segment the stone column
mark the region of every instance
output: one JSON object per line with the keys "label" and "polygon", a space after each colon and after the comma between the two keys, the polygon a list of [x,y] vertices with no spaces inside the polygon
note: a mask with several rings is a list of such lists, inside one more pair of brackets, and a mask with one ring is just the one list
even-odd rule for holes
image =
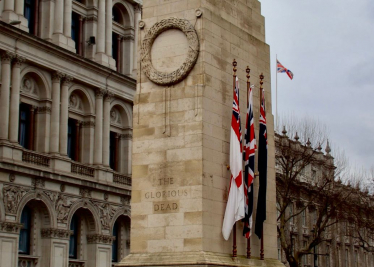
{"label": "stone column", "polygon": [[112,56],[112,7],[112,0],[106,0],[106,24],[105,31],[106,29],[105,36],[105,44],[106,50],[105,48],[106,53],[110,59]]}
{"label": "stone column", "polygon": [[2,54],[2,58],[1,65],[2,63],[1,72],[2,82],[1,86],[0,103],[0,139],[8,139],[9,123],[9,105],[10,85],[11,69],[10,67],[11,61],[14,56],[14,54],[9,52],[5,52]]}
{"label": "stone column", "polygon": [[[133,46],[137,47],[139,40],[139,22],[141,19],[141,11],[142,9],[140,5],[135,5],[134,9],[135,13],[134,21],[135,37],[135,42],[134,40],[135,45]],[[136,74],[137,68],[137,49],[134,49],[133,52],[133,62],[132,67],[133,65],[132,74],[134,75]],[[134,77],[136,77],[135,75]]]}
{"label": "stone column", "polygon": [[19,116],[20,93],[20,84],[21,80],[20,75],[20,71],[22,63],[25,59],[17,56],[14,61],[12,69],[12,73],[11,77],[12,81],[12,85],[10,103],[10,117],[9,134],[9,138],[11,142],[16,143],[18,142]]}
{"label": "stone column", "polygon": [[105,98],[104,104],[103,125],[103,164],[105,167],[109,167],[109,162],[110,142],[110,103],[113,96],[113,94],[109,92],[108,92]]}
{"label": "stone column", "polygon": [[127,35],[123,37],[123,44],[124,42],[123,49],[124,47],[123,55],[126,55],[126,57],[124,61],[124,65],[122,69],[122,72],[125,74],[131,75],[134,68],[133,63],[134,62],[131,58],[131,55],[133,55],[135,50],[134,47],[134,36],[132,35]]}
{"label": "stone column", "polygon": [[61,92],[61,102],[60,123],[60,143],[59,141],[60,147],[60,154],[66,156],[67,154],[67,145],[68,123],[68,107],[69,103],[68,90],[71,84],[71,82],[73,78],[70,76],[65,76],[65,77],[62,83]]}
{"label": "stone column", "polygon": [[[62,34],[63,32],[63,19],[64,1],[62,0],[55,0],[54,15],[54,28],[53,33],[56,34]],[[71,17],[71,14],[70,15]]]}
{"label": "stone column", "polygon": [[102,141],[103,129],[102,127],[103,123],[103,96],[105,92],[103,89],[98,89],[96,92],[95,110],[96,114],[95,125],[94,148],[94,164],[97,165],[102,165],[103,161],[102,155],[103,157],[102,149],[103,139]]}
{"label": "stone column", "polygon": [[96,53],[104,53],[105,51],[105,6],[105,0],[99,0],[98,20],[97,30],[97,34],[96,49],[97,49]]}
{"label": "stone column", "polygon": [[59,139],[60,117],[60,82],[64,75],[63,74],[59,72],[55,72],[52,76],[52,104],[51,115],[50,126],[51,124],[50,131],[50,153],[58,153],[59,151]]}
{"label": "stone column", "polygon": [[24,1],[22,0],[16,0],[15,5],[15,12],[16,14],[21,15],[23,16],[24,12]]}
{"label": "stone column", "polygon": [[4,11],[14,11],[15,7],[15,5],[14,0],[5,0],[4,5]]}
{"label": "stone column", "polygon": [[72,14],[72,0],[64,0],[64,9],[63,28],[63,32],[66,37],[71,37],[71,32]]}

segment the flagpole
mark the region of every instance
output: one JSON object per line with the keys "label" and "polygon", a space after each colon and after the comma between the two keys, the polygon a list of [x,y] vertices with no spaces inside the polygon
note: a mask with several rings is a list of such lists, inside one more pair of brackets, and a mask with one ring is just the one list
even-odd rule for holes
{"label": "flagpole", "polygon": [[[260,260],[264,260],[264,249],[263,232],[263,226],[262,224],[261,239],[260,256]],[[262,97],[263,91],[263,82],[264,76],[261,72],[260,79],[260,108],[261,110],[262,101],[263,95]],[[263,225],[263,222],[262,223]]]}
{"label": "flagpole", "polygon": [[[250,82],[249,77],[250,79],[250,71],[249,66],[247,66],[246,70],[247,76],[246,74],[247,80],[247,111],[249,108],[249,98]],[[250,239],[250,235],[247,239],[247,258],[250,259],[251,257],[251,250]],[[247,199],[248,197],[248,188],[247,189]],[[247,186],[249,187],[250,186],[247,181]],[[253,203],[252,204],[253,206]]]}
{"label": "flagpole", "polygon": [[[233,257],[237,257],[237,252],[236,235],[236,221],[233,226]],[[236,79],[237,63],[235,59],[233,61],[233,93],[235,90],[236,83]]]}
{"label": "flagpole", "polygon": [[277,109],[278,110],[277,95],[277,83],[278,85],[277,80],[277,73],[278,75],[277,66],[277,53],[276,56],[276,66],[275,64],[276,70],[276,131],[278,131],[278,113]]}

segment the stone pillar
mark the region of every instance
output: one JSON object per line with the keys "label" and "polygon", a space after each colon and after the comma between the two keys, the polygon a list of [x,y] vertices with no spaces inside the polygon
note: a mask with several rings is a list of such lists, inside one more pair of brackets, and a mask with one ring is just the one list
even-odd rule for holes
{"label": "stone pillar", "polygon": [[18,253],[19,237],[20,229],[22,228],[22,224],[13,222],[0,222],[0,242],[1,246],[0,253],[0,266],[5,267],[9,267],[18,266]]}
{"label": "stone pillar", "polygon": [[112,56],[112,7],[112,0],[106,0],[106,13],[105,38],[105,51],[109,58],[113,57]]}
{"label": "stone pillar", "polygon": [[61,102],[60,123],[60,143],[59,141],[60,147],[60,154],[66,156],[67,154],[67,145],[68,123],[68,107],[69,103],[68,90],[70,85],[73,78],[70,76],[65,76],[65,77],[62,83],[61,92]]}
{"label": "stone pillar", "polygon": [[105,0],[99,0],[98,20],[97,27],[97,31],[96,38],[97,36],[96,43],[96,51],[95,60],[100,64],[107,66],[109,65],[108,61],[108,57],[105,53],[105,44],[106,30],[107,30],[105,26],[105,8],[106,4]]}
{"label": "stone pillar", "polygon": [[[134,22],[135,35],[134,42],[136,48],[138,46],[139,38],[139,22],[141,19],[141,13],[142,7],[139,5],[135,5],[134,9],[135,13]],[[133,67],[132,71],[133,77],[136,77],[137,67],[138,69],[137,62],[137,49],[134,49],[133,54],[133,61],[132,65]]]}
{"label": "stone pillar", "polygon": [[0,139],[8,139],[9,123],[9,102],[10,88],[11,66],[11,61],[15,54],[9,52],[5,52],[2,54],[2,58],[1,65],[2,63],[1,72],[2,82],[1,86],[0,103]]}
{"label": "stone pillar", "polygon": [[70,38],[71,36],[71,32],[72,14],[72,0],[64,0],[64,9],[63,28],[63,32],[65,36]]}
{"label": "stone pillar", "polygon": [[121,135],[120,146],[121,151],[120,160],[121,164],[120,168],[120,172],[125,174],[127,175],[131,175],[132,171],[131,165],[132,165],[131,157],[132,153],[132,130],[126,130],[126,133]]}
{"label": "stone pillar", "polygon": [[54,12],[54,29],[53,33],[56,34],[62,34],[63,32],[63,17],[64,11],[63,13],[64,7],[64,1],[62,0],[57,0],[55,1]]}
{"label": "stone pillar", "polygon": [[14,0],[5,0],[4,5],[4,11],[14,11],[15,9],[15,4]]}
{"label": "stone pillar", "polygon": [[104,103],[103,125],[103,164],[105,167],[109,167],[109,162],[110,142],[110,103],[113,96],[113,94],[109,92],[108,92],[105,98]]}
{"label": "stone pillar", "polygon": [[[15,12],[15,4],[14,0],[5,0],[4,4],[4,8],[2,14],[1,13],[2,21],[3,21],[7,23],[12,22],[10,21],[18,20],[18,16]],[[15,25],[15,27],[20,27],[17,25]]]}
{"label": "stone pillar", "polygon": [[60,117],[60,82],[64,75],[63,74],[59,72],[55,72],[52,76],[52,104],[51,115],[50,126],[51,124],[50,131],[50,153],[58,153],[59,151],[59,139]]}
{"label": "stone pillar", "polygon": [[122,70],[124,74],[131,75],[134,68],[133,63],[134,62],[131,58],[131,54],[132,56],[135,50],[136,53],[136,49],[134,49],[134,36],[132,35],[127,35],[123,37],[123,47],[124,49],[123,54],[126,58],[125,57],[124,62],[123,68]]}
{"label": "stone pillar", "polygon": [[95,111],[96,115],[95,124],[94,148],[94,164],[97,165],[102,165],[103,163],[103,152],[102,154],[103,142],[102,138],[103,132],[103,127],[102,129],[103,121],[103,96],[105,92],[103,89],[98,89],[96,92],[96,96]]}
{"label": "stone pillar", "polygon": [[16,14],[21,15],[23,16],[24,12],[24,1],[22,0],[16,0],[15,5],[15,10]]}
{"label": "stone pillar", "polygon": [[20,87],[21,78],[20,77],[20,71],[22,63],[25,59],[17,56],[14,61],[12,69],[12,73],[11,77],[12,81],[12,85],[10,103],[10,117],[9,134],[9,138],[11,142],[16,143],[18,142],[19,117]]}

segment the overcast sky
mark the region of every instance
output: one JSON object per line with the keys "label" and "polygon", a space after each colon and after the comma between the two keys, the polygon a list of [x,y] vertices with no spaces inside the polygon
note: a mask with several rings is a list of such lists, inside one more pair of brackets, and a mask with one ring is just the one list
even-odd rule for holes
{"label": "overcast sky", "polygon": [[297,116],[312,116],[328,125],[330,138],[334,146],[338,146],[345,151],[350,160],[350,164],[356,167],[368,169],[374,165],[374,19],[374,0],[260,0],[262,7],[262,14],[265,18],[266,42],[270,45],[271,55],[272,81],[273,111],[275,117],[275,94],[276,84],[275,63],[277,54],[280,62],[294,73],[294,79],[291,81],[286,74],[278,74],[278,115],[293,113]]}

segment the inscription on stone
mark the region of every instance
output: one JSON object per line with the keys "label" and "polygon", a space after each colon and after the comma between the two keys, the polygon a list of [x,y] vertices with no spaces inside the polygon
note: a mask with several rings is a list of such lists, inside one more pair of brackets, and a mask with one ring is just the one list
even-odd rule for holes
{"label": "inscription on stone", "polygon": [[174,213],[179,212],[179,200],[175,200],[177,201],[166,201],[154,202],[153,205],[153,212],[154,214],[167,213]]}

